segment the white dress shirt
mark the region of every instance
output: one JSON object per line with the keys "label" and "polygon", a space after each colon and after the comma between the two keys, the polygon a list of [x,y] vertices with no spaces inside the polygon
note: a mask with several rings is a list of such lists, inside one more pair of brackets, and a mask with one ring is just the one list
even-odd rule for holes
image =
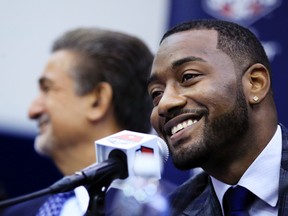
{"label": "white dress shirt", "polygon": [[89,201],[89,195],[85,187],[81,186],[74,189],[75,195],[76,196],[72,197],[66,201],[61,211],[60,216],[82,216],[86,213]]}
{"label": "white dress shirt", "polygon": [[[280,126],[278,124],[277,130],[273,137],[265,148],[261,153],[245,172],[239,181],[237,185],[240,185],[248,189],[258,197],[256,203],[249,210],[250,215],[273,216],[277,215],[278,211],[278,205],[277,207],[279,185],[280,169],[281,162],[282,142],[282,135]],[[212,183],[223,212],[222,201],[224,194],[231,185],[226,184],[218,180],[211,176]]]}

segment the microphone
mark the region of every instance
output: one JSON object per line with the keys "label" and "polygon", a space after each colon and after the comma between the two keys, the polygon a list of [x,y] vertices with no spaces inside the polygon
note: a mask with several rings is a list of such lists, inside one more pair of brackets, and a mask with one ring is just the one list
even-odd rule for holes
{"label": "microphone", "polygon": [[74,175],[66,176],[59,180],[49,187],[51,193],[55,193],[66,192],[72,190],[77,187],[83,185],[91,185],[96,184],[101,181],[104,180],[112,181],[117,178],[124,179],[128,177],[127,164],[127,158],[124,152],[115,149],[110,152],[106,160],[100,163],[95,163],[87,167],[80,171],[75,172]]}
{"label": "microphone", "polygon": [[127,168],[128,174],[127,178],[116,179],[112,182],[111,187],[123,189],[124,184],[137,177],[149,178],[152,179],[157,180],[161,179],[161,174],[163,170],[163,163],[167,161],[169,156],[169,152],[168,148],[166,144],[162,139],[155,135],[150,134],[146,134],[127,130],[122,131],[117,133],[101,139],[95,141],[96,159],[97,164],[101,163],[107,159],[111,153],[116,150],[124,153],[127,159]]}
{"label": "microphone", "polygon": [[[95,141],[96,151],[96,162],[80,171],[76,172],[72,175],[64,177],[53,184],[49,187],[32,193],[0,202],[0,209],[8,206],[34,198],[47,194],[65,192],[72,190],[77,187],[83,185],[91,185],[106,180],[116,182],[114,187],[121,189],[121,182],[123,182],[137,176],[144,177],[149,177],[157,179],[161,179],[162,162],[167,160],[169,156],[168,148],[165,142],[160,138],[154,135],[135,132],[125,130],[99,140]],[[149,161],[145,159],[149,157]]]}
{"label": "microphone", "polygon": [[49,187],[53,193],[65,192],[73,189],[81,185],[90,184],[94,184],[96,183],[105,176],[111,176],[114,180],[110,186],[121,189],[122,187],[122,183],[124,183],[135,177],[148,177],[157,180],[161,179],[161,175],[163,162],[168,160],[169,152],[167,145],[162,139],[155,135],[125,130],[122,131],[95,141],[96,158],[96,162],[80,171],[74,173],[74,175],[66,176],[61,179]]}

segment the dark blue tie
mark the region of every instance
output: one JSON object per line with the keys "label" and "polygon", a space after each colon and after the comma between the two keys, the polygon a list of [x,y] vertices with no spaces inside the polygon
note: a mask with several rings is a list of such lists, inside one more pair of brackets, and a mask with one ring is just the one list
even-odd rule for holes
{"label": "dark blue tie", "polygon": [[255,199],[255,195],[247,189],[241,186],[238,186],[234,187],[230,187],[226,192],[223,198],[223,205],[225,216],[249,216],[248,210],[249,208],[252,204]]}

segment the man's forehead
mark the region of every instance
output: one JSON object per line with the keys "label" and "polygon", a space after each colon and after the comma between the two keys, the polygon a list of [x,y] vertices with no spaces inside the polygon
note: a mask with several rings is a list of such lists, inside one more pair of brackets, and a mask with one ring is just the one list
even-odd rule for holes
{"label": "man's forehead", "polygon": [[157,51],[153,62],[153,66],[160,64],[166,64],[168,59],[174,61],[173,59],[182,58],[188,56],[194,56],[200,58],[210,52],[211,53],[217,50],[217,42],[218,44],[217,36],[217,32],[214,30],[190,30],[186,31],[180,32],[169,36],[163,40],[159,47],[158,51]]}
{"label": "man's forehead", "polygon": [[163,44],[164,45],[167,43],[176,43],[180,41],[187,41],[187,42],[191,40],[200,38],[204,40],[206,40],[217,43],[218,39],[218,33],[216,30],[212,29],[190,29],[192,30],[187,30],[174,33],[165,38],[160,45],[160,48]]}

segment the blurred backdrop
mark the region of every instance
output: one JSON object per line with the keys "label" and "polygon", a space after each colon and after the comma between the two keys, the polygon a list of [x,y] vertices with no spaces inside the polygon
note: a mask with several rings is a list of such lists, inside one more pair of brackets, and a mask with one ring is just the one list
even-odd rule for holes
{"label": "blurred backdrop", "polygon": [[[96,26],[128,33],[137,36],[146,42],[152,51],[156,51],[162,34],[170,27],[180,22],[200,18],[214,18],[234,21],[251,29],[261,40],[272,63],[274,93],[279,113],[279,121],[288,127],[288,61],[288,28],[286,23],[288,18],[288,1],[280,0],[193,0],[147,0],[143,1],[125,0],[81,0],[42,1],[30,0],[23,1],[9,0],[0,0],[0,119],[0,183],[8,196],[12,197],[32,192],[48,186],[61,177],[51,161],[36,154],[33,148],[33,142],[36,132],[36,124],[28,119],[27,114],[28,108],[32,100],[37,94],[37,80],[50,54],[50,47],[54,39],[64,32],[70,29],[83,26]],[[181,172],[176,170],[169,160],[165,167],[164,177],[177,184],[181,183],[190,176],[192,172]]]}

